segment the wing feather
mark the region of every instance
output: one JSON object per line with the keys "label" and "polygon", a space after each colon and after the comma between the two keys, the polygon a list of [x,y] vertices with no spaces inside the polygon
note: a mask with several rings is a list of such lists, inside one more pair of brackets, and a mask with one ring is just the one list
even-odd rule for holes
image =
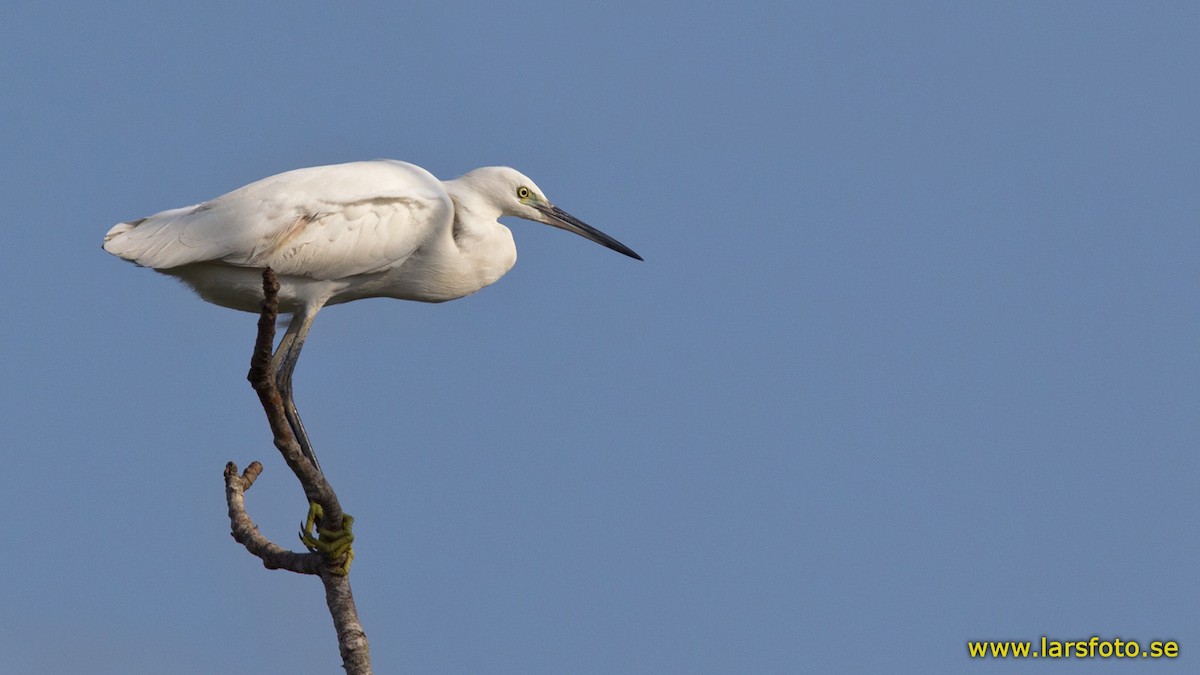
{"label": "wing feather", "polygon": [[428,239],[450,229],[454,208],[440,181],[420,167],[391,159],[294,170],[266,178],[204,203],[168,211],[114,226],[105,237],[105,250],[143,266],[163,270],[200,262],[220,262],[237,266],[259,268],[271,266],[277,273],[326,280],[378,272],[400,265]]}

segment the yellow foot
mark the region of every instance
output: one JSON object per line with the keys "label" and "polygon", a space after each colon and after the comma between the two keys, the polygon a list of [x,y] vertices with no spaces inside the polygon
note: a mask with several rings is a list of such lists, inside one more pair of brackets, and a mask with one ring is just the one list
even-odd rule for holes
{"label": "yellow foot", "polygon": [[352,530],[354,518],[347,514],[343,514],[343,530],[333,530],[319,527],[324,515],[322,507],[314,502],[310,502],[308,514],[299,534],[300,539],[309,551],[320,553],[329,561],[336,564],[333,571],[342,576],[347,575],[354,556],[352,545],[354,538]]}

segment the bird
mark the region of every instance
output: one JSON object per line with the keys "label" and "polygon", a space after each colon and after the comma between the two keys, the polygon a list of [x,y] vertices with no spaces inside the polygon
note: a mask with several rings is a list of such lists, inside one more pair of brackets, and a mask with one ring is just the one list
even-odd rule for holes
{"label": "bird", "polygon": [[554,205],[534,182],[514,168],[499,166],[480,167],[451,180],[440,180],[427,170],[407,162],[385,159],[295,169],[259,180],[207,201],[116,224],[104,236],[103,249],[115,256],[181,280],[208,303],[253,313],[260,312],[262,271],[269,266],[278,277],[280,311],[292,316],[270,362],[289,423],[306,458],[320,469],[292,397],[292,375],[316,313],[325,306],[378,297],[435,303],[466,297],[496,282],[515,265],[517,251],[511,231],[497,220],[508,215],[566,230],[634,259],[644,259],[627,246]]}

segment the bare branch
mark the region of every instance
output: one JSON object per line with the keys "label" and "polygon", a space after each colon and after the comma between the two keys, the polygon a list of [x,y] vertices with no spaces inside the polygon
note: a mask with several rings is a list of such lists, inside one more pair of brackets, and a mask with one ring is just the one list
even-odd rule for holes
{"label": "bare branch", "polygon": [[359,620],[350,585],[347,576],[331,573],[324,567],[320,575],[325,588],[327,606],[333,618],[339,646],[339,652],[342,659],[344,668],[349,675],[370,675],[372,670],[368,640]]}
{"label": "bare branch", "polygon": [[[245,510],[244,495],[262,470],[262,465],[255,461],[239,476],[236,464],[229,462],[225,469],[226,493],[233,537],[251,553],[260,558],[266,567],[320,576],[325,589],[327,604],[333,620],[344,669],[351,675],[368,675],[372,673],[368,642],[358,617],[347,573],[349,559],[345,559],[345,566],[318,553],[296,553],[282,548],[263,536]],[[336,495],[321,471],[305,457],[287,418],[271,365],[277,315],[279,284],[272,270],[268,267],[263,274],[264,297],[255,346],[247,378],[258,395],[272,431],[275,445],[300,482],[309,501],[320,505],[322,512],[322,526],[330,530],[341,530],[348,524]]]}
{"label": "bare branch", "polygon": [[245,510],[244,492],[249,489],[263,468],[260,462],[254,461],[239,477],[237,464],[231,462],[227,463],[224,472],[228,510],[233,538],[251,553],[261,559],[267,569],[281,569],[303,574],[318,574],[323,561],[319,554],[311,553],[296,553],[279,546],[260,533],[256,525]]}
{"label": "bare branch", "polygon": [[308,501],[319,503],[323,507],[324,525],[330,529],[337,530],[342,528],[342,510],[336,495],[322,473],[303,454],[293,431],[288,423],[285,410],[270,366],[275,334],[275,324],[278,312],[278,296],[279,284],[272,270],[268,267],[263,274],[264,298],[259,320],[257,337],[247,378],[258,395],[266,415],[277,447],[288,465],[301,483]]}

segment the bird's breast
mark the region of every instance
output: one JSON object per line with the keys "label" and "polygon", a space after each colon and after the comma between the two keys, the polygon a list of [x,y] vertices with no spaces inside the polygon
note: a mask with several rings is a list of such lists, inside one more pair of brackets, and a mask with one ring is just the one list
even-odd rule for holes
{"label": "bird's breast", "polygon": [[470,295],[494,283],[512,268],[516,259],[516,249],[509,232],[507,237],[495,238],[484,246],[479,245],[461,248],[452,242],[448,246],[443,242],[421,247],[397,267],[349,285],[332,299],[331,303],[345,302],[366,297],[384,297],[434,303],[449,301]]}

